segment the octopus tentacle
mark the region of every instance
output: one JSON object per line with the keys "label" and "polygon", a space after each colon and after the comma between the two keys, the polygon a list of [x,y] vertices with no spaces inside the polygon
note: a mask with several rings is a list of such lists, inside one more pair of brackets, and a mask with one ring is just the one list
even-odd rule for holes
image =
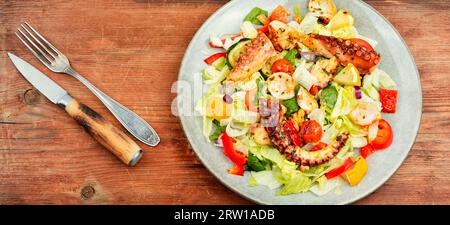
{"label": "octopus tentacle", "polygon": [[380,54],[371,49],[366,48],[358,45],[356,42],[351,39],[347,39],[347,40],[330,36],[326,36],[315,34],[310,34],[308,38],[303,39],[302,43],[306,46],[317,51],[318,53],[327,57],[335,56],[339,59],[342,64],[347,65],[351,63],[358,69],[360,73],[365,74],[370,73],[373,68],[380,62],[381,58]]}
{"label": "octopus tentacle", "polygon": [[290,139],[282,129],[282,124],[286,121],[283,121],[274,126],[265,127],[265,128],[272,143],[280,152],[285,155],[286,159],[295,163],[301,166],[316,166],[325,163],[334,158],[337,153],[344,147],[349,137],[348,132],[344,132],[337,137],[332,143],[323,149],[316,151],[309,151],[303,148],[298,147],[294,145]]}
{"label": "octopus tentacle", "polygon": [[372,49],[368,49],[362,46],[359,46],[357,42],[352,39],[343,39],[334,37],[315,34],[307,34],[301,31],[295,29],[286,24],[276,21],[272,21],[269,26],[269,32],[268,36],[276,50],[280,51],[293,48],[297,42],[301,43],[313,51],[327,58],[330,58],[336,56],[342,64],[347,65],[351,62],[358,69],[361,74],[368,74],[378,64],[381,59],[380,55]]}

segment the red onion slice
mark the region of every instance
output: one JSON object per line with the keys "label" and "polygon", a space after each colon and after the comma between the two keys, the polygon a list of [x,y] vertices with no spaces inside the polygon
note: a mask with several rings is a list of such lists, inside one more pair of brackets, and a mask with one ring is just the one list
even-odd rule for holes
{"label": "red onion slice", "polygon": [[354,87],[355,89],[355,96],[357,100],[358,98],[358,100],[362,98],[362,92],[360,88],[361,87],[356,86]]}
{"label": "red onion slice", "polygon": [[316,55],[318,55],[314,52],[301,52],[300,54],[302,58],[303,58],[308,62],[315,62],[316,60]]}

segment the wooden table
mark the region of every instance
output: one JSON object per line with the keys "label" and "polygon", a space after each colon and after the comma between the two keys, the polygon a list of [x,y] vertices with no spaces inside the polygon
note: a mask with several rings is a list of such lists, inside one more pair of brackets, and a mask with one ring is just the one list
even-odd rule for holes
{"label": "wooden table", "polygon": [[[2,0],[0,7],[0,204],[252,204],[225,187],[197,161],[182,130],[179,119],[170,113],[171,103],[175,96],[171,91],[172,84],[176,81],[181,60],[189,42],[198,28],[213,12],[228,1],[222,0],[207,1],[195,0],[108,1],[104,0],[86,1],[53,0],[49,1],[36,1]],[[424,101],[424,111],[420,133],[415,144],[406,161],[390,180],[374,193],[356,204],[450,204],[449,152],[450,146],[450,80],[447,73],[450,69],[450,29],[448,25],[450,18],[450,1],[384,1],[372,0],[367,2],[388,18],[405,38],[414,55],[421,74]],[[101,147],[69,117],[40,94],[17,72],[6,56],[7,51],[14,52],[38,67],[77,98],[96,110],[119,126],[118,122],[86,88],[69,76],[51,73],[41,65],[19,42],[14,34],[15,29],[22,21],[29,21],[61,49],[72,61],[75,68],[98,87],[151,123],[161,136],[161,144],[154,149],[140,144],[146,153],[136,168],[128,168]]]}

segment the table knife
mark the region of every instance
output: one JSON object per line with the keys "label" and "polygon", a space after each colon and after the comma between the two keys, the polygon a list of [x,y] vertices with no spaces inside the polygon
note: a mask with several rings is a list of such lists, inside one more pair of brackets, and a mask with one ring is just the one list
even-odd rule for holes
{"label": "table knife", "polygon": [[74,119],[96,140],[124,163],[130,166],[136,165],[143,153],[140,147],[122,131],[113,125],[106,119],[90,108],[74,99],[68,92],[26,61],[8,52],[9,57],[17,69],[35,88],[52,102],[61,107]]}

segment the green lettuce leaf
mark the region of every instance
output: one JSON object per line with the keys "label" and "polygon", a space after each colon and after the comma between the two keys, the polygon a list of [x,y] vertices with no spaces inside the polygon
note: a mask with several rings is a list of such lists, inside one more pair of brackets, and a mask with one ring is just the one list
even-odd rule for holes
{"label": "green lettuce leaf", "polygon": [[277,177],[280,183],[284,184],[283,188],[282,188],[278,194],[283,196],[298,193],[305,192],[309,190],[312,184],[312,180],[306,176],[306,175],[301,172],[297,170],[293,170],[295,171],[284,172],[280,173]]}
{"label": "green lettuce leaf", "polygon": [[266,165],[267,167],[268,162],[264,160],[261,160],[251,152],[249,152],[248,155],[248,159],[247,164],[250,168],[252,171],[259,172],[265,170],[266,170]]}
{"label": "green lettuce leaf", "polygon": [[327,106],[331,109],[332,109],[335,107],[336,101],[337,103],[339,93],[334,85],[329,85],[329,86],[322,90],[320,96],[321,101],[325,102]]}
{"label": "green lettuce leaf", "polygon": [[294,67],[295,65],[295,60],[298,53],[297,49],[294,48],[294,49],[289,50],[289,51],[284,58],[285,59],[289,61]]}
{"label": "green lettuce leaf", "polygon": [[248,13],[244,19],[244,21],[249,21],[254,24],[257,25],[264,25],[256,18],[260,15],[266,15],[264,16],[268,17],[268,12],[258,7],[255,7]]}

